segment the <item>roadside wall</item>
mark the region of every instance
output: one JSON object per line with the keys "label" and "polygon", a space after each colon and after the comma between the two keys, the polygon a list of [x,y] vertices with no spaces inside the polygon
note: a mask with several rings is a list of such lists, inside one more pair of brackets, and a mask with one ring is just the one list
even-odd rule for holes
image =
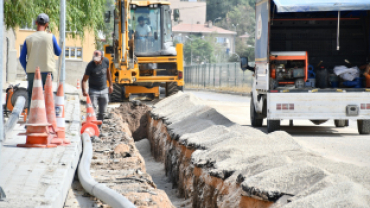
{"label": "roadside wall", "polygon": [[[76,86],[77,80],[78,79],[81,81],[86,68],[88,62],[78,61],[68,60],[67,59],[65,63],[66,73],[66,83],[67,83],[73,86]],[[26,74],[24,70],[19,61],[19,57],[16,57],[17,66],[16,75],[17,80],[26,80]],[[58,75],[54,75],[54,80],[58,80]],[[56,61],[56,67],[58,67],[58,61]]]}
{"label": "roadside wall", "polygon": [[7,86],[6,82],[13,81],[16,79],[17,60],[17,55],[16,57],[17,52],[15,49],[15,35],[13,30],[12,29],[6,30],[6,27],[4,26],[4,30],[3,51],[3,69],[2,74],[3,72],[3,88],[7,87]]}

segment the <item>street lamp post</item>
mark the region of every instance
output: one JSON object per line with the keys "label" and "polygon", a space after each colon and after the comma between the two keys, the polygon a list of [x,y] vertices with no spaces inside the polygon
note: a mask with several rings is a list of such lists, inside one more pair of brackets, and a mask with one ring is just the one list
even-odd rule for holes
{"label": "street lamp post", "polygon": [[[3,67],[3,53],[4,33],[4,24],[3,20],[4,14],[3,8],[4,3],[3,0],[1,0],[0,3],[0,21],[1,19],[0,26],[0,58],[1,56],[0,61],[0,91],[3,92],[3,76],[6,76],[5,71]],[[2,143],[5,134],[4,134],[3,115],[3,105],[0,105],[0,113],[1,111],[0,118],[0,152],[1,154]],[[2,188],[0,186],[0,201],[1,201],[5,200],[6,196]]]}
{"label": "street lamp post", "polygon": [[61,64],[61,68],[59,69],[60,71],[59,83],[63,83],[61,84],[64,85],[65,79],[65,29],[66,11],[66,0],[61,0],[60,3],[60,42],[62,46],[62,52],[60,57],[59,57]]}

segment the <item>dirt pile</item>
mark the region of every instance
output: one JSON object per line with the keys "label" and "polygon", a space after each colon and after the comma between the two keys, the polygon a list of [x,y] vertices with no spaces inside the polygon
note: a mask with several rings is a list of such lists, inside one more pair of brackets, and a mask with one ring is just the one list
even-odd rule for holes
{"label": "dirt pile", "polygon": [[[369,204],[370,196],[368,194],[370,187],[369,167],[360,167],[348,164],[335,162],[307,152],[286,132],[276,132],[268,135],[256,129],[249,127],[243,127],[233,123],[210,107],[203,105],[202,101],[190,94],[180,93],[159,102],[148,116],[148,138],[151,142],[153,155],[158,160],[163,161],[167,174],[171,178],[173,184],[185,198],[192,198],[193,207],[269,207],[273,205],[277,207],[337,207],[340,203],[351,205],[348,207],[361,207],[365,204]],[[344,197],[340,194],[334,195],[328,193],[335,188],[339,190],[349,189],[351,197]],[[325,203],[323,196],[316,201],[312,201],[318,193],[327,193]]]}
{"label": "dirt pile", "polygon": [[125,122],[128,126],[128,128],[132,134],[133,138],[137,141],[142,139],[147,138],[147,122],[148,122],[146,117],[147,113],[151,110],[151,108],[145,105],[144,105],[139,101],[132,101],[134,102],[130,102],[122,103],[120,107],[113,109],[113,112],[120,116],[124,124]]}
{"label": "dirt pile", "polygon": [[[96,137],[92,140],[93,144],[93,157],[91,165],[91,174],[97,182],[102,183],[124,195],[138,207],[170,208],[174,207],[163,190],[158,190],[151,177],[146,171],[145,162],[136,147],[129,127],[133,128],[138,132],[140,128],[135,123],[133,118],[139,118],[148,108],[144,106],[134,106],[130,103],[112,111],[112,119],[104,120],[102,127],[102,136],[99,138]],[[134,109],[134,111],[131,115],[127,110]],[[127,120],[132,121],[131,126],[126,123]],[[126,112],[124,115],[125,120],[121,116],[121,112]],[[101,201],[97,205],[105,206]]]}

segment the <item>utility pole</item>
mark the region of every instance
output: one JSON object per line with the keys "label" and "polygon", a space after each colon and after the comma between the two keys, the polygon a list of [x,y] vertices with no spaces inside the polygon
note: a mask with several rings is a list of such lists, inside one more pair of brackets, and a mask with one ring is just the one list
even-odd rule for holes
{"label": "utility pole", "polygon": [[192,51],[192,43],[193,39],[187,36],[184,37],[188,39],[191,41],[190,47],[191,49],[191,66],[193,62],[192,61],[192,56],[193,58]]}
{"label": "utility pole", "polygon": [[234,54],[236,51],[236,44],[237,30],[237,26],[240,24],[232,24],[232,26],[234,26],[236,34],[235,33],[234,44]]}
{"label": "utility pole", "polygon": [[62,52],[61,55],[59,58],[59,62],[61,62],[61,68],[59,69],[60,71],[59,83],[62,83],[64,86],[65,78],[65,29],[66,21],[65,23],[66,17],[66,0],[60,0],[60,27],[59,29],[60,33],[60,37],[59,44],[63,47],[61,48]]}
{"label": "utility pole", "polygon": [[[0,0],[0,45],[0,69],[1,67],[0,74],[0,92],[3,92],[3,81],[4,73],[2,73],[6,70],[3,67],[3,53],[4,33],[4,24],[3,26],[4,20],[3,7],[4,3],[3,0]],[[4,134],[3,115],[3,106],[1,103],[0,108],[0,157],[1,155],[2,142],[3,140],[5,135]],[[0,186],[0,201],[3,201],[6,197],[4,192],[2,188]]]}

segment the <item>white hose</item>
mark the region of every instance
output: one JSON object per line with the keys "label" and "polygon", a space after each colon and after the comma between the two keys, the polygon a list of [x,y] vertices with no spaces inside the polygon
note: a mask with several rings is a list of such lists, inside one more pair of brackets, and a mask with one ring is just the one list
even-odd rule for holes
{"label": "white hose", "polygon": [[8,119],[4,127],[5,137],[6,138],[7,138],[12,135],[11,134],[15,126],[15,125],[18,121],[21,113],[23,112],[26,100],[25,97],[21,96],[20,95],[17,99],[12,111],[12,113]]}
{"label": "white hose", "polygon": [[90,166],[93,153],[92,152],[92,146],[90,136],[86,133],[82,133],[83,149],[83,153],[78,169],[78,174],[79,180],[83,188],[90,194],[96,197],[105,203],[114,208],[135,208],[134,204],[125,197],[114,190],[113,190],[102,184],[97,182],[91,177],[90,172]]}

